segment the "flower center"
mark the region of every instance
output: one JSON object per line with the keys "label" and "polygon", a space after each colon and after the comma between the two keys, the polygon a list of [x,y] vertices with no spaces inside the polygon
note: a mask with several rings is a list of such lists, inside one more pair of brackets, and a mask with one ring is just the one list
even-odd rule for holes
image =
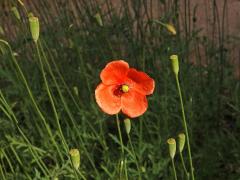
{"label": "flower center", "polygon": [[129,86],[125,84],[121,86],[122,93],[123,92],[125,93],[129,91]]}

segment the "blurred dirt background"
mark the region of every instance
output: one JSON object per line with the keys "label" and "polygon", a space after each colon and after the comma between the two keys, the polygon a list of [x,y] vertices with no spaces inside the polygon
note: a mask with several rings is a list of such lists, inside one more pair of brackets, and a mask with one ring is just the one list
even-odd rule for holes
{"label": "blurred dirt background", "polygon": [[[173,23],[178,29],[182,36],[187,36],[194,30],[199,30],[202,36],[205,36],[212,40],[213,43],[217,43],[230,53],[229,61],[234,65],[235,73],[236,78],[240,78],[240,42],[239,44],[240,36],[240,0],[182,0],[178,1],[171,0],[134,0],[130,1],[126,1],[129,7],[129,13],[133,16],[137,16],[134,12],[134,8],[140,8],[142,13],[138,15],[145,21],[151,19],[158,19],[170,12],[174,8],[174,5],[178,2],[179,16],[178,25]],[[96,7],[101,8],[101,11],[107,13],[102,15],[105,21],[109,18],[108,16],[109,10],[113,10],[121,15],[124,0],[96,0],[92,1],[78,0],[50,0],[52,1],[44,0],[23,0],[19,1],[1,0],[0,5],[0,29],[1,27],[0,37],[3,36],[9,40],[14,41],[18,34],[18,28],[16,25],[17,21],[8,17],[13,16],[12,7],[15,6],[19,10],[21,18],[24,17],[24,9],[21,5],[23,2],[27,10],[33,12],[34,15],[39,17],[41,23],[46,25],[51,26],[58,20],[59,15],[65,14],[68,18],[69,26],[81,26],[81,14],[83,10],[83,3],[92,7],[92,17],[99,11]],[[204,47],[199,46],[198,52],[200,55],[202,60],[202,65],[208,65],[205,62],[205,56]],[[192,51],[189,58],[194,65],[195,61],[195,55],[196,51]]]}

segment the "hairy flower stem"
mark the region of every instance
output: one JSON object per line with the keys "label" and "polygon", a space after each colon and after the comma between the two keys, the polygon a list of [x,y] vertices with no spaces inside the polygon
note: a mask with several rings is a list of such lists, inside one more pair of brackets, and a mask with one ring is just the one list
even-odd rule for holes
{"label": "hairy flower stem", "polygon": [[183,157],[182,152],[180,152],[180,157],[183,168],[185,173],[187,177],[187,180],[189,180],[189,172],[187,171],[185,163]]}
{"label": "hairy flower stem", "polygon": [[182,116],[184,128],[186,136],[187,143],[187,147],[188,151],[189,161],[191,173],[192,180],[195,180],[194,175],[194,170],[192,160],[191,151],[189,138],[187,125],[186,120],[186,118],[184,108],[182,97],[181,88],[179,83],[179,79],[177,74],[175,77],[176,77],[176,81],[179,95],[181,107],[182,112]]}
{"label": "hairy flower stem", "polygon": [[58,130],[60,134],[61,139],[65,150],[67,154],[69,150],[69,149],[63,134],[59,120],[59,118],[56,108],[52,95],[50,91],[50,90],[46,76],[45,70],[44,69],[42,60],[40,52],[38,43],[37,42],[35,43],[36,47],[39,60],[42,73],[44,81],[44,85],[45,83],[47,93],[50,100],[56,121]]}
{"label": "hairy flower stem", "polygon": [[122,161],[123,163],[124,170],[125,172],[125,176],[126,180],[128,180],[127,170],[126,168],[126,164],[124,156],[124,148],[123,144],[121,131],[119,118],[117,113],[116,115],[116,119],[118,131],[120,141],[121,147],[121,155],[120,170],[120,175],[119,179],[121,180],[122,178]]}
{"label": "hairy flower stem", "polygon": [[177,176],[176,171],[174,160],[175,159],[171,158],[173,170],[174,175],[174,179],[177,180]]}
{"label": "hairy flower stem", "polygon": [[130,146],[133,153],[135,162],[137,167],[139,178],[137,179],[142,180],[140,166],[139,168],[139,163],[138,163],[136,154],[132,143],[130,135],[127,133],[127,134],[129,141]]}

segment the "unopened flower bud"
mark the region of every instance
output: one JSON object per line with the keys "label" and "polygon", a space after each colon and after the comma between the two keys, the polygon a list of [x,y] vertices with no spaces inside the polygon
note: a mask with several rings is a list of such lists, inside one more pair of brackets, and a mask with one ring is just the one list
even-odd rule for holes
{"label": "unopened flower bud", "polygon": [[172,65],[173,73],[174,71],[175,75],[178,75],[179,71],[179,67],[178,56],[176,55],[171,55],[170,58]]}
{"label": "unopened flower bud", "polygon": [[179,152],[182,152],[185,144],[185,134],[184,133],[180,133],[178,136],[178,139],[179,143],[178,141],[179,147]]}
{"label": "unopened flower bud", "polygon": [[176,35],[176,30],[174,26],[170,24],[167,24],[165,25],[168,31],[170,32],[174,35]]}
{"label": "unopened flower bud", "polygon": [[20,15],[18,10],[15,6],[11,8],[11,10],[16,18],[19,20],[20,20]]}
{"label": "unopened flower bud", "polygon": [[80,167],[80,153],[78,149],[71,149],[69,152],[71,159],[73,165],[76,170]]}
{"label": "unopened flower bud", "polygon": [[125,118],[127,119],[124,119],[125,131],[126,129],[127,134],[129,134],[131,130],[131,120],[129,118]]}
{"label": "unopened flower bud", "polygon": [[99,26],[103,26],[102,18],[101,17],[99,13],[98,13],[96,14],[95,14],[94,18],[95,18]]}
{"label": "unopened flower bud", "polygon": [[30,29],[32,36],[33,39],[35,43],[36,43],[39,37],[39,29],[40,29],[39,25],[39,21],[37,17],[29,17]]}
{"label": "unopened flower bud", "polygon": [[34,17],[33,13],[31,12],[28,13],[28,18]]}
{"label": "unopened flower bud", "polygon": [[176,151],[176,142],[174,138],[169,138],[167,141],[167,142],[169,146],[169,153],[171,158],[174,159],[174,158]]}
{"label": "unopened flower bud", "polygon": [[78,87],[76,86],[74,86],[73,89],[75,95],[78,96],[79,94]]}

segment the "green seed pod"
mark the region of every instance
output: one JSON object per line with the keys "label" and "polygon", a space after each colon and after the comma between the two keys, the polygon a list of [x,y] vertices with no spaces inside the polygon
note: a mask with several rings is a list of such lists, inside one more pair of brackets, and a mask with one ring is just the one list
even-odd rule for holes
{"label": "green seed pod", "polygon": [[80,153],[78,149],[71,149],[69,152],[71,159],[72,162],[75,169],[77,170],[80,166]]}
{"label": "green seed pod", "polygon": [[101,17],[99,13],[98,13],[96,14],[95,14],[94,18],[95,18],[99,26],[103,26],[102,18]]}
{"label": "green seed pod", "polygon": [[185,138],[186,140],[185,135],[184,133],[180,133],[178,136],[178,139],[179,143],[178,141],[179,147],[179,152],[181,153],[183,150],[185,143]]}
{"label": "green seed pod", "polygon": [[129,134],[131,130],[131,120],[129,118],[125,118],[127,119],[124,119],[125,131],[126,129],[127,134]]}
{"label": "green seed pod", "polygon": [[167,142],[169,146],[169,153],[171,158],[174,159],[174,158],[176,151],[176,142],[174,138],[169,138],[167,141]]}
{"label": "green seed pod", "polygon": [[30,29],[32,36],[33,39],[35,43],[36,43],[39,37],[39,29],[40,29],[39,25],[39,21],[37,17],[29,17]]}
{"label": "green seed pod", "polygon": [[17,19],[20,20],[20,15],[18,10],[15,6],[11,8],[11,10]]}
{"label": "green seed pod", "polygon": [[177,55],[172,55],[171,54],[170,59],[172,63],[172,67],[173,71],[175,74],[176,75],[178,75],[179,70],[179,66],[178,57]]}

